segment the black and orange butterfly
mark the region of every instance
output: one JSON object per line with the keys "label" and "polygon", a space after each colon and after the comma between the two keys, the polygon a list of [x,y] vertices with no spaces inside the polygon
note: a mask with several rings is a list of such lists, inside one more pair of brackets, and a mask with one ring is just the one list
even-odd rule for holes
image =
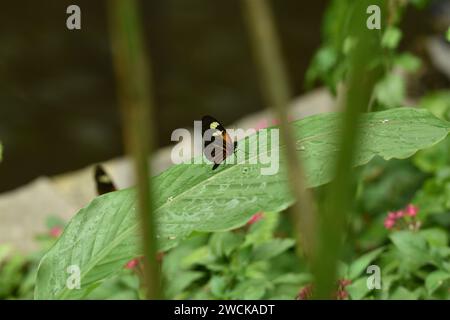
{"label": "black and orange butterfly", "polygon": [[117,189],[112,180],[110,176],[109,176],[101,165],[96,165],[95,168],[94,174],[94,178],[98,195],[100,195],[111,192],[116,191]]}
{"label": "black and orange butterfly", "polygon": [[202,127],[203,147],[203,151],[207,159],[214,163],[212,170],[214,170],[229,156],[235,152],[237,146],[237,142],[232,139],[223,126],[220,122],[211,116],[207,115],[202,118]]}

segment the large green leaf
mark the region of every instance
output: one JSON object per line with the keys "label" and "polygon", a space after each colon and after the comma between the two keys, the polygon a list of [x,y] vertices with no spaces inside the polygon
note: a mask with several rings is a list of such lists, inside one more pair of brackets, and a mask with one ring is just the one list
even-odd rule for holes
{"label": "large green leaf", "polygon": [[[158,229],[159,250],[166,250],[174,246],[193,231],[222,231],[242,226],[257,211],[280,211],[291,205],[293,200],[287,188],[284,159],[280,157],[280,171],[274,175],[260,175],[260,169],[268,165],[241,163],[220,166],[216,171],[211,171],[211,165],[182,164],[173,166],[152,180],[155,192],[155,217]],[[138,222],[135,210],[135,189],[126,189],[98,197],[75,215],[58,241],[41,260],[35,293],[36,299],[82,298],[97,286],[102,280],[120,270],[127,261],[141,253],[138,244]],[[361,121],[360,147],[356,154],[355,165],[361,165],[378,155],[385,159],[409,157],[418,150],[434,145],[446,137],[450,129],[450,123],[436,118],[424,110],[402,108],[364,115]],[[340,116],[337,112],[308,117],[292,124],[297,144],[297,150],[304,160],[308,186],[313,187],[329,182],[332,178],[332,166],[336,155],[340,124]],[[81,288],[71,290],[65,285],[68,278],[67,268],[72,265],[78,266],[81,273]],[[257,138],[258,134],[246,138],[245,142]]]}
{"label": "large green leaf", "polygon": [[402,265],[409,270],[415,270],[424,265],[428,263],[432,262],[429,249],[427,245],[427,242],[424,237],[417,233],[407,230],[409,231],[401,231],[395,232],[390,235],[390,238],[395,246],[399,250]]}

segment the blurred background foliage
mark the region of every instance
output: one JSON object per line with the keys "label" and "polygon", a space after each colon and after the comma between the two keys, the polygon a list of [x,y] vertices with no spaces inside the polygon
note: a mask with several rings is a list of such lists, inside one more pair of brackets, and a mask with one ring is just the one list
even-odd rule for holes
{"label": "blurred background foliage", "polygon": [[[12,188],[40,174],[53,174],[121,154],[120,133],[109,50],[104,3],[97,1],[76,1],[83,9],[83,29],[90,32],[69,32],[59,26],[65,19],[66,1],[42,5],[29,1],[3,4],[4,17],[1,21],[1,49],[0,137],[4,144],[4,161],[0,167],[0,191]],[[449,138],[407,159],[386,161],[377,158],[361,169],[357,190],[356,205],[349,219],[346,250],[339,267],[339,281],[336,285],[336,298],[417,299],[450,299],[450,279],[450,142]],[[145,28],[151,44],[155,78],[155,90],[159,128],[160,146],[168,144],[169,133],[176,127],[186,126],[205,113],[212,113],[227,123],[263,107],[258,94],[256,73],[250,61],[251,56],[237,0],[212,3],[205,0],[143,1]],[[305,262],[298,259],[294,252],[291,227],[285,213],[259,213],[242,229],[214,234],[195,234],[182,244],[159,257],[167,298],[242,299],[307,299],[311,292],[311,275],[306,272]],[[450,121],[450,102],[449,79],[432,64],[425,50],[426,36],[435,35],[445,41],[450,7],[449,1],[393,0],[385,26],[379,33],[379,40],[386,53],[379,58],[384,74],[373,93],[372,111],[410,105],[427,109],[439,118]],[[285,0],[272,2],[294,91],[297,95],[312,87],[324,84],[337,94],[346,74],[348,49],[352,41],[345,38],[345,23],[351,0],[305,2]],[[56,239],[63,222],[49,219],[49,234],[39,236],[43,250],[28,256],[14,254],[8,245],[0,245],[0,298],[31,298],[37,264],[42,254]],[[125,266],[122,273],[104,282],[89,298],[142,298],[140,261],[138,257]],[[375,262],[382,270],[382,290],[368,291],[366,267]],[[394,228],[385,227],[389,213],[403,212]],[[418,209],[415,215],[408,216],[409,203]],[[23,17],[29,24],[19,23],[17,16]]]}

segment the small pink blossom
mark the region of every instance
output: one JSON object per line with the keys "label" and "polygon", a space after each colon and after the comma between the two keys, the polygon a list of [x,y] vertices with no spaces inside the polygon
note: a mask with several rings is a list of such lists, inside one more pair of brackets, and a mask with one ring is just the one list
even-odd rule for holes
{"label": "small pink blossom", "polygon": [[406,210],[406,215],[411,217],[415,217],[417,214],[419,209],[418,207],[413,205],[414,204],[410,204],[406,207],[405,212]]}
{"label": "small pink blossom", "polygon": [[398,219],[402,218],[405,214],[403,210],[399,210],[395,212],[396,219]]}
{"label": "small pink blossom", "polygon": [[139,260],[140,259],[136,258],[134,259],[133,259],[127,262],[124,268],[127,269],[133,269],[139,264]]}
{"label": "small pink blossom", "polygon": [[311,298],[312,298],[313,289],[313,285],[312,284],[308,284],[300,290],[296,298],[296,300],[307,300]]}
{"label": "small pink blossom", "polygon": [[[404,209],[393,212],[388,212],[387,216],[384,221],[384,227],[389,230],[393,228],[396,225],[397,221],[401,221],[400,226],[403,228],[407,228],[411,230],[418,230],[421,224],[420,221],[416,221],[415,218],[419,210],[419,207],[409,204]],[[410,217],[411,219],[407,218]]]}
{"label": "small pink blossom", "polygon": [[353,282],[349,279],[339,279],[338,282],[338,289],[336,293],[336,299],[341,300],[347,299],[348,297],[348,293],[345,288]]}
{"label": "small pink blossom", "polygon": [[347,291],[343,290],[341,290],[337,292],[337,300],[344,300],[348,298],[348,294]]}
{"label": "small pink blossom", "polygon": [[387,217],[384,222],[384,225],[387,230],[388,228],[388,230],[393,228],[395,224],[395,219],[390,219],[392,218]]}
{"label": "small pink blossom", "polygon": [[247,225],[251,225],[262,219],[264,216],[263,212],[258,212],[254,214],[247,223]]}
{"label": "small pink blossom", "polygon": [[[338,279],[337,284],[336,282],[337,290],[333,293],[333,298],[340,300],[343,300],[348,298],[348,292],[346,291],[346,287],[352,283],[352,281],[348,279]],[[307,285],[301,288],[296,298],[298,300],[307,300],[312,298],[313,297],[314,289],[314,285],[312,284],[307,284]]]}
{"label": "small pink blossom", "polygon": [[54,238],[58,238],[62,233],[63,232],[63,228],[59,226],[58,226],[51,228],[49,232],[49,235]]}
{"label": "small pink blossom", "polygon": [[395,220],[397,216],[396,212],[389,212],[387,218],[388,219]]}
{"label": "small pink blossom", "polygon": [[267,119],[263,119],[259,121],[255,126],[255,130],[260,131],[258,130],[264,129],[268,127],[268,123]]}
{"label": "small pink blossom", "polygon": [[[269,121],[268,119],[263,119],[258,122],[255,126],[255,130],[259,130],[264,129],[272,125],[272,126],[276,126],[280,125],[280,120],[276,118],[274,118]],[[288,115],[288,121],[293,121],[293,117],[290,115]]]}
{"label": "small pink blossom", "polygon": [[341,279],[338,281],[339,285],[340,286],[344,288],[352,283],[353,282],[349,279]]}
{"label": "small pink blossom", "polygon": [[[124,267],[126,269],[134,269],[138,266],[141,261],[143,262],[144,260],[144,256],[140,256],[138,257],[133,259],[127,262]],[[155,259],[158,263],[161,263],[163,260],[165,254],[162,250],[161,252],[157,252]]]}

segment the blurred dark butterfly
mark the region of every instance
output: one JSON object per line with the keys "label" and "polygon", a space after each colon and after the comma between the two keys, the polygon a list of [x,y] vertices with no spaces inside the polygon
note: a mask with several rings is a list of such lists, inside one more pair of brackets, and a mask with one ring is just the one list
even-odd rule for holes
{"label": "blurred dark butterfly", "polygon": [[100,195],[114,191],[118,190],[117,189],[109,175],[106,172],[101,165],[96,165],[95,167],[94,178],[96,183],[96,187],[98,195]]}
{"label": "blurred dark butterfly", "polygon": [[207,159],[214,163],[212,170],[214,170],[229,156],[233,154],[237,146],[237,142],[234,142],[233,140],[219,121],[212,117],[207,115],[202,118],[203,152]]}

